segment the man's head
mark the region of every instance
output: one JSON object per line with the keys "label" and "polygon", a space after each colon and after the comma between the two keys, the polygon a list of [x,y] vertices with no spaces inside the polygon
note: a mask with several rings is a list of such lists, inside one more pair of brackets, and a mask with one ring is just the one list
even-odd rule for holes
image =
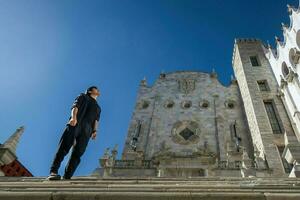
{"label": "man's head", "polygon": [[100,92],[96,86],[92,86],[88,88],[87,89],[85,93],[86,94],[90,96],[92,95],[95,96],[100,96]]}

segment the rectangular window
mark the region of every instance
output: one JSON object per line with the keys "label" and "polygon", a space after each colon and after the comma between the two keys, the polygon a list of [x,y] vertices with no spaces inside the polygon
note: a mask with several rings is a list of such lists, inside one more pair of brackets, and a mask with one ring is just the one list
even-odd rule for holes
{"label": "rectangular window", "polygon": [[261,81],[257,81],[257,83],[259,87],[260,91],[270,91],[269,86],[268,88],[268,84],[266,80],[259,80]]}
{"label": "rectangular window", "polygon": [[276,114],[275,109],[273,103],[274,102],[269,101],[265,101],[267,102],[264,102],[265,107],[269,120],[270,123],[274,134],[280,134],[282,133],[278,118]]}
{"label": "rectangular window", "polygon": [[250,59],[252,66],[260,66],[260,64],[257,56],[250,56]]}

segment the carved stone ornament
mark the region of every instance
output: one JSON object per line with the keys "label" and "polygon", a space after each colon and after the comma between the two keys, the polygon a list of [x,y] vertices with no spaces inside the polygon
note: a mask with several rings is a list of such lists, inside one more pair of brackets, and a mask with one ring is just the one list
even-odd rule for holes
{"label": "carved stone ornament", "polygon": [[195,90],[195,80],[193,79],[180,79],[179,81],[178,79],[179,86],[179,90],[184,93],[186,94],[191,92],[191,91]]}

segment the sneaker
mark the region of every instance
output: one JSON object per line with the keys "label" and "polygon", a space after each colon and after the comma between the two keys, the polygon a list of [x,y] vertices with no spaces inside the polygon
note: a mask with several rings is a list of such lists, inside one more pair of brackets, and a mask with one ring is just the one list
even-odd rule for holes
{"label": "sneaker", "polygon": [[70,180],[71,178],[72,177],[64,176],[61,178],[64,180]]}
{"label": "sneaker", "polygon": [[50,174],[47,179],[48,180],[60,180],[61,178],[61,176],[57,174]]}

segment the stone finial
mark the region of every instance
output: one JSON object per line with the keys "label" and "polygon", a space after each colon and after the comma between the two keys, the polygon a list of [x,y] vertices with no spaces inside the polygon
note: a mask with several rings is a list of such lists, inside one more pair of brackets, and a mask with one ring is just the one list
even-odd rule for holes
{"label": "stone finial", "polygon": [[114,159],[115,160],[118,153],[118,149],[117,151],[118,148],[118,144],[116,144],[112,150],[111,152],[113,160]]}
{"label": "stone finial", "polygon": [[19,142],[20,138],[23,133],[25,128],[23,127],[25,126],[22,126],[16,130],[9,138],[5,143],[1,145],[1,147],[9,149],[10,151],[16,155],[16,152],[17,146]]}
{"label": "stone finial", "polygon": [[113,147],[112,151],[117,152],[118,146],[118,144],[115,144],[114,149]]}
{"label": "stone finial", "polygon": [[278,88],[277,91],[276,95],[279,97],[283,98],[285,95],[281,88]]}
{"label": "stone finial", "polygon": [[280,87],[279,85],[280,89],[282,89],[286,86],[287,86],[288,83],[282,75],[280,75],[280,79],[281,77],[280,82]]}
{"label": "stone finial", "polygon": [[109,152],[110,148],[106,148],[102,157],[103,159],[108,158],[109,158]]}
{"label": "stone finial", "polygon": [[269,42],[269,40],[267,40],[267,48],[270,49],[272,48]]}
{"label": "stone finial", "polygon": [[275,40],[276,42],[280,42],[281,41],[279,37],[275,36]]}
{"label": "stone finial", "polygon": [[289,15],[291,15],[294,8],[294,7],[288,4],[287,5],[287,10]]}
{"label": "stone finial", "polygon": [[237,81],[235,77],[233,76],[235,75],[231,75],[231,83],[237,83]]}
{"label": "stone finial", "polygon": [[160,79],[164,79],[166,77],[166,73],[165,75],[164,70],[162,70],[160,74]]}
{"label": "stone finial", "polygon": [[147,86],[147,81],[145,76],[141,81],[140,84],[142,86]]}
{"label": "stone finial", "polygon": [[214,67],[213,69],[212,67],[212,71],[210,76],[214,78],[217,78],[217,74]]}
{"label": "stone finial", "polygon": [[281,25],[282,30],[286,30],[288,27],[288,25],[287,25],[282,22]]}
{"label": "stone finial", "polygon": [[118,148],[118,144],[115,144],[114,148],[112,149],[117,150]]}
{"label": "stone finial", "polygon": [[99,159],[100,165],[102,167],[107,167],[109,165],[108,161],[110,156],[109,153],[109,149],[111,148],[106,148],[102,157],[102,158]]}
{"label": "stone finial", "polygon": [[248,152],[247,151],[245,147],[242,147],[242,159],[244,160],[248,160],[249,158]]}

